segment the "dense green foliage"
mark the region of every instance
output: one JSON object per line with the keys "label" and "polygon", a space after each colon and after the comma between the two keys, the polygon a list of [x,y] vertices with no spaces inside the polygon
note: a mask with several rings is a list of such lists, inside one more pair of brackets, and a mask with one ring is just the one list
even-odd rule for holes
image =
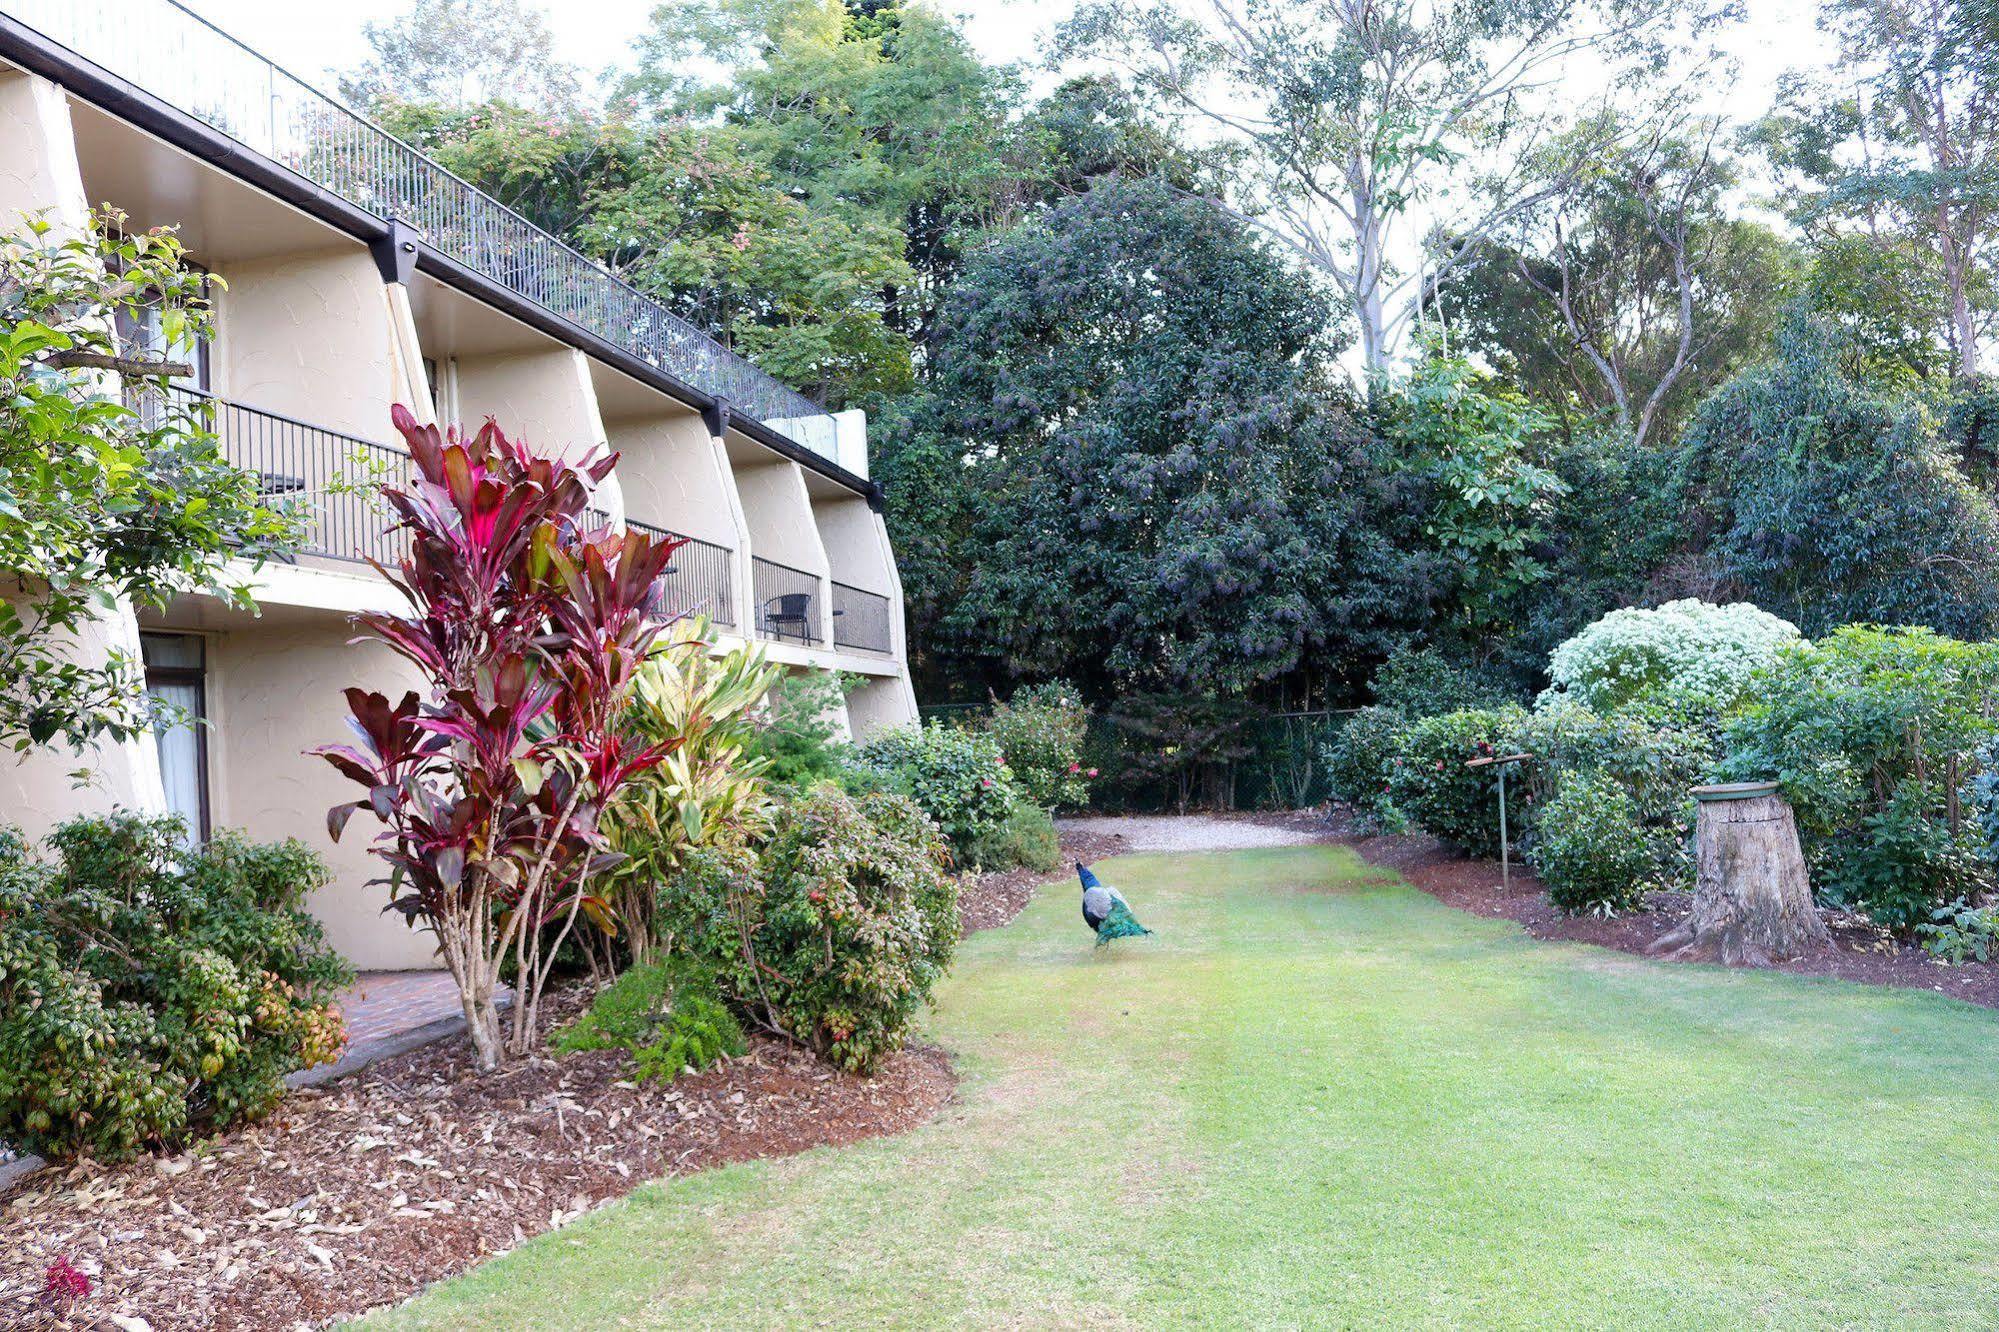
{"label": "dense green foliage", "polygon": [[1980,838],[1954,814],[1959,783],[1971,775],[1964,759],[1994,731],[1986,703],[1999,679],[1999,647],[1951,641],[1923,628],[1890,630],[1856,626],[1839,629],[1808,648],[1788,649],[1759,687],[1757,699],[1729,724],[1724,772],[1735,779],[1778,779],[1794,809],[1816,888],[1829,901],[1866,910],[1886,922],[1906,929],[1928,918],[1931,909],[1974,894],[1990,874],[1972,853]]}
{"label": "dense green foliage", "polygon": [[1641,825],[1636,804],[1617,782],[1602,776],[1582,776],[1565,783],[1537,812],[1530,861],[1555,906],[1573,914],[1592,912],[1611,914],[1634,905],[1651,879],[1657,861],[1650,833]]}
{"label": "dense green foliage", "polygon": [[988,838],[1008,821],[1024,797],[997,739],[992,733],[933,721],[923,726],[882,730],[854,750],[853,765],[914,802],[938,826],[962,864],[978,866],[980,849],[993,845]]}
{"label": "dense green foliage", "polygon": [[736,1018],[722,1002],[713,977],[685,960],[668,963],[643,963],[625,970],[595,996],[586,1012],[551,1035],[550,1048],[557,1054],[618,1048],[631,1056],[635,1073],[641,1080],[670,1081],[686,1072],[698,1072],[725,1056],[738,1056],[747,1052],[747,1042]]}
{"label": "dense green foliage", "polygon": [[744,759],[759,764],[763,780],[777,788],[802,789],[837,777],[844,748],[836,718],[843,687],[838,677],[822,672],[795,672],[785,675],[769,691],[757,729],[743,740]]}
{"label": "dense green foliage", "polygon": [[64,823],[48,840],[54,859],[39,859],[14,832],[0,832],[0,1138],[51,1155],[117,1159],[151,1147],[175,1147],[213,1130],[267,1113],[283,1095],[286,1074],[336,1058],[346,1036],[333,997],[351,977],[303,906],[305,896],[328,882],[323,863],[298,841],[258,846],[227,832],[189,852],[178,820],[115,816]]}
{"label": "dense green foliage", "polygon": [[1397,831],[1406,823],[1406,817],[1392,802],[1389,769],[1400,754],[1408,718],[1398,709],[1381,705],[1360,709],[1347,717],[1336,737],[1326,745],[1322,757],[1331,794],[1356,809],[1386,831]]}
{"label": "dense green foliage", "polygon": [[1382,517],[1393,486],[1367,427],[1324,378],[1329,306],[1240,224],[1154,183],[1105,183],[1005,235],[973,258],[948,300],[927,390],[896,419],[882,450],[886,473],[919,476],[913,504],[892,503],[890,515],[918,630],[954,668],[1068,676],[1092,688],[1235,692],[1294,673],[1309,654],[1364,655],[1385,649],[1388,629],[1411,596],[1417,562],[1399,553]]}
{"label": "dense green foliage", "polygon": [[806,1044],[840,1067],[866,1073],[901,1045],[909,1025],[950,963],[960,934],[955,883],[946,874],[949,850],[928,817],[908,798],[887,792],[851,796],[823,786],[779,806],[770,839],[753,854],[700,853],[677,893],[685,948],[714,969],[725,998],[755,1022]]}
{"label": "dense green foliage", "polygon": [[[99,621],[120,600],[156,612],[176,597],[203,592],[237,608],[252,608],[248,581],[231,562],[260,563],[296,538],[295,525],[263,503],[256,476],[228,462],[205,411],[166,391],[175,375],[186,375],[209,333],[212,314],[206,276],[188,265],[182,243],[169,231],[125,232],[122,213],[94,214],[87,234],[66,236],[45,218],[32,218],[0,242],[0,566],[9,580],[0,600],[0,745],[18,752],[59,740],[77,750],[101,739],[120,741],[144,734],[161,709],[144,691],[140,663]],[[108,362],[123,364],[123,377],[97,369]],[[127,398],[143,394],[151,401],[142,412]],[[100,637],[107,640],[101,657],[88,649]]]}
{"label": "dense green foliage", "polygon": [[1038,805],[1023,801],[1015,804],[1003,822],[982,832],[972,843],[968,859],[971,866],[998,871],[1016,868],[1045,872],[1055,869],[1061,862],[1059,836],[1050,812]]}
{"label": "dense green foliage", "polygon": [[1464,710],[1416,720],[1403,731],[1395,755],[1387,764],[1388,799],[1433,834],[1473,855],[1497,857],[1499,846],[1496,766],[1466,767],[1470,760],[1514,753],[1529,714],[1511,707],[1487,710]]}
{"label": "dense green foliage", "polygon": [[1090,715],[1075,688],[1063,681],[1021,687],[1007,701],[995,705],[986,723],[1025,798],[1044,809],[1079,808],[1088,803],[1090,778],[1081,761]]}
{"label": "dense green foliage", "polygon": [[1644,702],[1699,711],[1728,712],[1750,695],[1756,671],[1771,664],[1780,648],[1800,641],[1796,627],[1747,603],[1720,607],[1696,600],[1680,600],[1652,609],[1624,609],[1599,619],[1556,648],[1547,667],[1551,683],[1542,701],[1569,699],[1605,712]]}

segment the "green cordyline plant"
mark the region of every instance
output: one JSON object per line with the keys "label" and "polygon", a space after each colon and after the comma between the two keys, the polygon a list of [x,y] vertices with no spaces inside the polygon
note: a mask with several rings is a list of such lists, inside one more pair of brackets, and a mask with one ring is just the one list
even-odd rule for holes
{"label": "green cordyline plant", "polygon": [[[538,454],[489,422],[469,439],[422,424],[398,404],[391,415],[416,464],[413,484],[383,490],[411,544],[396,573],[376,567],[409,600],[409,614],[366,613],[355,618],[361,629],[415,665],[429,686],[425,697],[412,690],[399,702],[356,687],[345,692],[360,743],[313,750],[368,790],[366,798],[330,809],[327,826],[336,839],[353,814],[367,809],[385,825],[372,848],[388,865],[393,908],[432,931],[457,986],[481,1069],[527,1052],[538,1030],[538,1002],[557,954],[582,914],[612,923],[592,883],[619,861],[599,826],[600,810],[629,782],[666,759],[676,740],[638,741],[619,726],[635,675],[666,625],[653,611],[655,586],[678,542],[585,526],[589,495],[616,463],[614,453],[583,464]],[[495,994],[502,966],[512,959],[516,1000],[504,1042]]]}
{"label": "green cordyline plant", "polygon": [[761,648],[745,647],[718,655],[714,631],[704,618],[678,621],[637,674],[621,724],[635,744],[672,747],[663,760],[627,785],[607,811],[605,823],[611,846],[625,857],[610,873],[606,897],[633,965],[651,962],[667,943],[659,926],[658,896],[679,872],[690,849],[744,841],[765,830],[770,802],[761,776],[769,761],[743,754],[756,726],[753,715],[785,671],[767,661]]}

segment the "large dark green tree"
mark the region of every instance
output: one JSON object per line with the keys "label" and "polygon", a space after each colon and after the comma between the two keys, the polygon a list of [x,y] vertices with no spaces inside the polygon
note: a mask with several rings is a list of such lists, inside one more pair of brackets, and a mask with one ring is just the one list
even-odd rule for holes
{"label": "large dark green tree", "polygon": [[1836,328],[1800,315],[1784,326],[1775,361],[1741,375],[1704,403],[1686,430],[1679,460],[1684,529],[1691,545],[1685,589],[1713,600],[1746,599],[1797,624],[1809,637],[1848,622],[1925,625],[1959,638],[1985,638],[1999,628],[1999,516],[1990,497],[1969,484],[1926,402],[1889,394],[1857,370]]}
{"label": "large dark green tree", "polygon": [[997,240],[973,259],[945,309],[929,391],[893,425],[880,467],[891,491],[891,523],[932,670],[1068,677],[1104,688],[1240,694],[1362,678],[1424,587],[1425,561],[1397,550],[1391,488],[1414,480],[1386,475],[1375,438],[1329,386],[1329,300],[1226,215],[1154,181],[1104,183]]}

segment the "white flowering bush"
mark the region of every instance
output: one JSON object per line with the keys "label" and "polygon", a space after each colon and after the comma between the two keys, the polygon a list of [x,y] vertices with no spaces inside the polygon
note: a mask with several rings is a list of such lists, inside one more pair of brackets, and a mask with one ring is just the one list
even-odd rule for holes
{"label": "white flowering bush", "polygon": [[1725,713],[1745,699],[1754,671],[1773,662],[1782,648],[1802,641],[1796,626],[1749,603],[1718,605],[1687,598],[1652,609],[1623,609],[1607,614],[1556,648],[1550,659],[1551,687],[1541,695],[1540,705],[1571,699],[1604,713],[1641,701],[1668,699]]}

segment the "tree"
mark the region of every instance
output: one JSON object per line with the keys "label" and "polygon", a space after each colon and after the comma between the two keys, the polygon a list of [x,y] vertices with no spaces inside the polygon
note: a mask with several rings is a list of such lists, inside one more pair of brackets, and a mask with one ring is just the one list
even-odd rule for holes
{"label": "tree", "polygon": [[[1390,495],[1373,436],[1327,386],[1327,300],[1233,220],[1151,181],[1105,184],[998,239],[975,257],[948,304],[929,391],[900,419],[881,466],[891,494],[890,519],[922,635],[935,657],[1010,673],[1074,678],[1091,687],[1232,695],[1290,680],[1359,678],[1420,589],[1421,559],[1396,550]],[[915,459],[920,480],[905,490],[905,463]]]}
{"label": "tree", "polygon": [[1953,636],[1982,640],[1999,627],[1999,516],[1990,497],[1970,486],[1923,400],[1890,394],[1853,371],[1837,330],[1800,312],[1784,326],[1774,363],[1745,372],[1708,399],[1689,423],[1676,464],[1682,528],[1694,546],[1681,590],[1709,601],[1747,600],[1798,625],[1811,638],[1848,622],[1926,626]]}
{"label": "tree", "polygon": [[[1424,283],[1445,278],[1557,188],[1524,169],[1561,120],[1552,84],[1658,78],[1664,44],[1685,23],[1702,26],[1709,15],[1671,0],[1550,0],[1546,3],[1426,3],[1421,0],[1199,0],[1196,19],[1171,0],[1089,0],[1060,31],[1065,50],[1114,63],[1163,104],[1216,132],[1241,150],[1243,183],[1231,206],[1336,283],[1355,322],[1365,366],[1383,368],[1418,314]],[[1425,250],[1426,233],[1448,239]]]}
{"label": "tree", "polygon": [[1949,351],[1953,373],[1964,378],[1977,374],[1979,341],[1992,317],[1989,289],[1994,245],[1999,242],[1999,9],[1987,0],[1825,0],[1819,23],[1839,41],[1840,61],[1828,77],[1788,79],[1779,107],[1754,133],[1799,201],[1793,219],[1821,241],[1865,235],[1882,254],[1909,247],[1935,279],[1940,297],[1936,333]]}
{"label": "tree", "polygon": [[[653,122],[725,127],[743,158],[769,171],[778,188],[818,216],[838,218],[859,230],[890,227],[901,234],[904,271],[883,280],[877,292],[886,326],[920,349],[930,342],[937,305],[961,263],[965,237],[1018,210],[1023,157],[1009,123],[1008,108],[1025,97],[1012,71],[982,62],[952,21],[920,3],[841,4],[838,0],[669,0],[654,9],[651,32],[641,40],[639,71],[620,87],[619,100]],[[689,77],[687,70],[722,70],[714,82]]]}
{"label": "tree", "polygon": [[1462,267],[1436,299],[1455,332],[1491,354],[1540,403],[1565,414],[1575,402],[1591,415],[1609,419],[1642,446],[1767,344],[1791,278],[1788,250],[1766,227],[1729,216],[1725,198],[1738,182],[1735,166],[1720,149],[1721,119],[1670,114],[1648,125],[1597,124],[1557,142],[1540,169],[1550,193]]}
{"label": "tree", "polygon": [[[505,1053],[525,1054],[536,1036],[541,990],[580,914],[610,920],[592,882],[616,863],[599,826],[600,813],[628,782],[662,762],[678,741],[634,742],[620,727],[634,676],[664,625],[650,610],[659,577],[680,541],[582,529],[592,490],[616,463],[614,454],[583,464],[538,456],[488,423],[471,439],[441,435],[397,405],[392,415],[419,475],[409,487],[382,490],[410,538],[410,552],[390,579],[411,606],[408,613],[367,612],[355,618],[364,632],[412,663],[428,686],[426,698],[411,690],[399,701],[354,687],[345,692],[360,743],[313,750],[368,792],[365,798],[331,808],[326,822],[336,839],[355,813],[368,810],[385,826],[372,848],[388,867],[393,909],[430,928],[458,990],[479,1066],[490,1071]],[[511,963],[515,993],[511,1027],[503,1041],[495,991],[503,965]]]}
{"label": "tree", "polygon": [[501,100],[511,105],[549,111],[573,108],[580,96],[580,81],[575,70],[556,57],[553,34],[541,9],[522,0],[414,0],[410,12],[390,24],[363,23],[363,32],[375,54],[339,80],[342,96],[357,104],[372,107],[402,103],[428,104],[461,110],[482,102]]}
{"label": "tree", "polygon": [[[212,315],[201,274],[187,266],[183,247],[169,230],[127,233],[122,213],[103,212],[80,234],[61,233],[48,219],[32,219],[23,233],[0,242],[0,568],[11,580],[0,598],[0,742],[19,752],[59,739],[74,748],[141,734],[155,722],[158,705],[145,693],[138,663],[114,648],[101,663],[79,655],[77,637],[121,605],[162,611],[174,597],[205,593],[239,609],[252,609],[249,572],[296,542],[296,525],[262,503],[256,476],[228,462],[197,399],[169,392],[173,377],[192,373],[184,361],[210,330]],[[151,328],[160,346],[139,347],[120,337],[119,329]]]}

